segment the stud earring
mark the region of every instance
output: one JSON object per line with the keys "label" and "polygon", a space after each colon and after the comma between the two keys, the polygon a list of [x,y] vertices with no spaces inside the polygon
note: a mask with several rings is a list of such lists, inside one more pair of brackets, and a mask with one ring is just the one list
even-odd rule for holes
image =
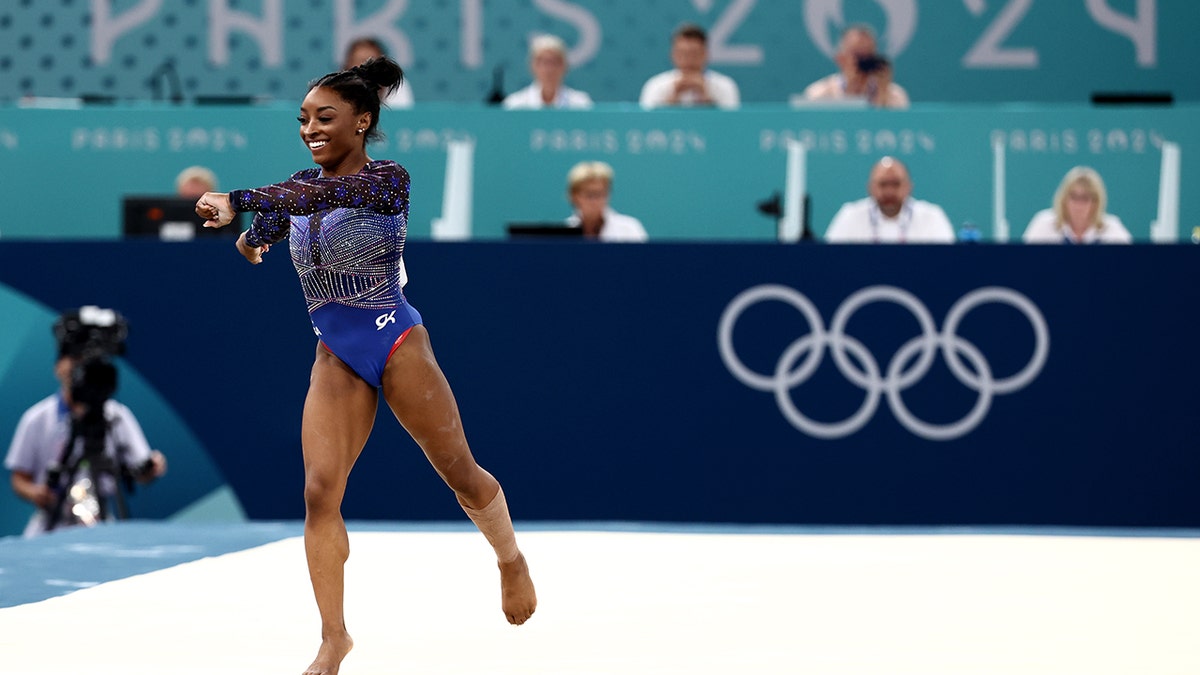
{"label": "stud earring", "polygon": [[360,128],[361,129],[357,129],[356,133],[359,134],[360,134],[364,133],[364,129]]}

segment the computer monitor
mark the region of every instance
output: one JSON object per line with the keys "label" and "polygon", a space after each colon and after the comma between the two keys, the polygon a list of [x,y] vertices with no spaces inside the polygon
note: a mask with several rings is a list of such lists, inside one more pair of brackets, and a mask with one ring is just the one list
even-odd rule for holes
{"label": "computer monitor", "polygon": [[565,238],[582,238],[583,231],[581,227],[572,227],[567,225],[562,221],[535,221],[531,222],[510,222],[506,224],[507,231],[510,238],[538,238],[542,237]]}
{"label": "computer monitor", "polygon": [[188,241],[201,237],[237,237],[244,228],[244,214],[237,214],[233,222],[222,228],[203,228],[204,219],[195,214],[195,200],[183,198],[173,195],[136,195],[123,197],[122,203],[123,219],[123,233],[125,237],[152,237],[167,241]]}

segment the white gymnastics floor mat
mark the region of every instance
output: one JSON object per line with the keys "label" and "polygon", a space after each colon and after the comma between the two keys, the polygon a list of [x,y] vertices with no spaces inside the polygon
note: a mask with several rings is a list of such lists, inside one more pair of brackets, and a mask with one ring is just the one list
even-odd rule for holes
{"label": "white gymnastics floor mat", "polygon": [[[537,613],[524,627],[509,626],[500,611],[496,562],[480,534],[472,532],[352,532],[346,586],[346,621],[357,645],[341,668],[342,675],[401,673],[474,675],[707,674],[753,673],[962,675],[967,674],[1200,674],[1200,538],[954,534],[774,534],[533,531],[519,534],[540,595]],[[8,675],[127,674],[300,674],[317,652],[319,625],[299,537],[90,587],[64,596],[0,610],[0,672]]]}

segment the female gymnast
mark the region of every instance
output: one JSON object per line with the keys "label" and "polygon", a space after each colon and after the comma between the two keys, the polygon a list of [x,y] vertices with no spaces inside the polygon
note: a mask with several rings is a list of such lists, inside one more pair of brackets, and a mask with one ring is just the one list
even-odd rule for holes
{"label": "female gymnast", "polygon": [[454,396],[432,352],[429,338],[420,316],[401,293],[407,279],[402,259],[409,203],[409,175],[395,162],[368,158],[366,143],[379,135],[380,94],[395,90],[404,78],[400,66],[383,57],[312,82],[298,115],[300,136],[318,167],[298,171],[287,181],[255,189],[203,194],[195,209],[211,228],[229,224],[237,212],[256,212],[252,225],[236,242],[237,249],[251,264],[259,264],[270,246],[287,238],[318,342],[302,419],[306,512],[304,538],[308,568],[322,623],[322,644],[307,674],[334,675],[353,644],[344,622],[343,599],[344,565],[349,553],[348,535],[340,510],[348,476],[372,429],[380,388],[391,411],[417,443],[497,554],[501,583],[502,608],[510,624],[522,624],[535,612],[536,596],[525,559],[518,548],[504,494],[497,480],[475,462],[465,437]]}

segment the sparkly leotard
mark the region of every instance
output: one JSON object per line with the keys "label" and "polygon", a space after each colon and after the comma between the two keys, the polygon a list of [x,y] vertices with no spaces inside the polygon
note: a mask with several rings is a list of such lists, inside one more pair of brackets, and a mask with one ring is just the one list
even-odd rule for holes
{"label": "sparkly leotard", "polygon": [[257,212],[245,242],[254,247],[290,239],[290,249],[315,331],[327,348],[374,386],[380,386],[383,369],[389,356],[409,329],[422,321],[418,312],[408,304],[401,290],[407,281],[402,256],[405,242],[409,200],[409,177],[404,168],[392,161],[370,161],[357,175],[321,177],[318,167],[296,172],[288,181],[260,188],[229,192],[234,210]]}

